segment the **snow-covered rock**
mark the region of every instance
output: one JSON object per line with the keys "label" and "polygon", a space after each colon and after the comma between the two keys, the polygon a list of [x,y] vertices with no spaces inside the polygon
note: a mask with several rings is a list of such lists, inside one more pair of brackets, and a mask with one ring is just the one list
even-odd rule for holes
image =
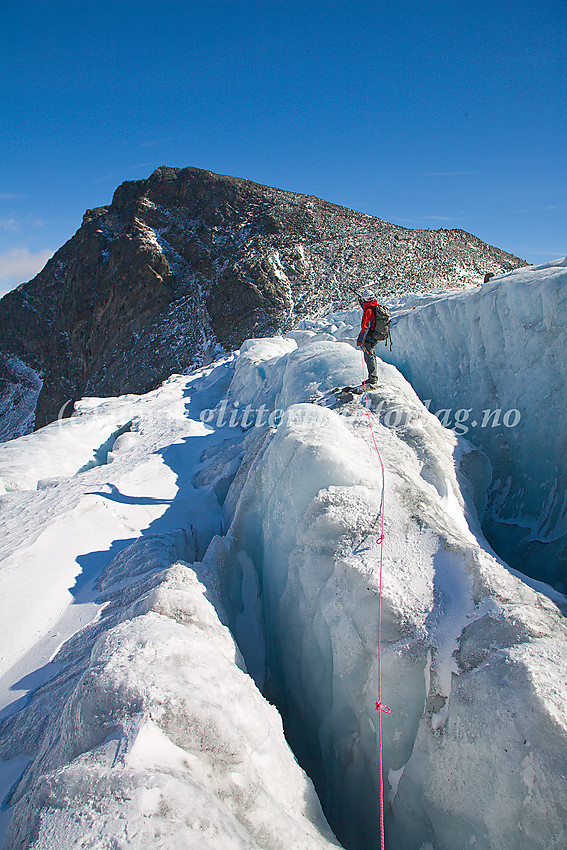
{"label": "snow-covered rock", "polygon": [[2,387],[0,393],[0,441],[8,440],[28,433],[33,430],[35,423],[35,415],[38,398],[43,385],[42,377],[39,372],[25,363],[18,356],[0,354],[0,375]]}

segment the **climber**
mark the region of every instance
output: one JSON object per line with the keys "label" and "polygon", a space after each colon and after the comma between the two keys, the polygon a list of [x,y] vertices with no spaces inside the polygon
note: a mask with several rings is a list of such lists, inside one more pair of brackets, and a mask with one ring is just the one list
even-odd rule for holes
{"label": "climber", "polygon": [[359,302],[364,312],[361,323],[361,330],[357,340],[357,345],[363,349],[364,358],[369,374],[366,383],[367,388],[376,386],[378,381],[377,368],[376,347],[378,342],[390,338],[390,316],[388,308],[378,304],[376,294],[371,289],[366,289],[359,298]]}

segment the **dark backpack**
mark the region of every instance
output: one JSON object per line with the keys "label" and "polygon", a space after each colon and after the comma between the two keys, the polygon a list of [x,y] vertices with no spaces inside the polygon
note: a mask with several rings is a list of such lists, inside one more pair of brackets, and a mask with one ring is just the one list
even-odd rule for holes
{"label": "dark backpack", "polygon": [[390,349],[392,344],[391,337],[391,318],[389,308],[379,304],[374,308],[375,312],[375,326],[371,333],[371,337],[374,342],[386,341],[386,345],[390,339]]}

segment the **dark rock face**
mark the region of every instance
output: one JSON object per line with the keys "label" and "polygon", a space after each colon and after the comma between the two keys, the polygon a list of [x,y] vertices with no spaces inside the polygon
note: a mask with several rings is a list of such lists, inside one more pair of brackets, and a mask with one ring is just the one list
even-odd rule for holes
{"label": "dark rock face", "polygon": [[104,396],[148,391],[175,372],[182,372],[211,359],[221,348],[234,349],[247,337],[276,333],[289,328],[302,316],[351,306],[355,300],[349,288],[374,284],[383,299],[408,290],[422,291],[480,282],[485,271],[497,273],[525,265],[524,261],[488,245],[464,231],[413,231],[316,199],[193,168],[179,169],[161,167],[145,181],[127,182],[117,188],[111,205],[86,212],[81,228],[32,281],[7,294],[0,302],[0,439],[9,439],[53,421],[64,402],[86,395]]}

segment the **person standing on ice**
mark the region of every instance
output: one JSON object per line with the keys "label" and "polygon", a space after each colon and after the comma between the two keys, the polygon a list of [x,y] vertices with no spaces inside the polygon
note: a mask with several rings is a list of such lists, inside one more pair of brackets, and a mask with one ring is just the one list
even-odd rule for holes
{"label": "person standing on ice", "polygon": [[377,373],[377,367],[376,348],[378,340],[375,336],[377,317],[377,310],[378,304],[376,295],[372,290],[366,289],[359,298],[359,302],[364,312],[362,317],[360,334],[357,339],[357,346],[362,348],[366,365],[369,373],[366,384],[371,387],[377,385],[378,378]]}

